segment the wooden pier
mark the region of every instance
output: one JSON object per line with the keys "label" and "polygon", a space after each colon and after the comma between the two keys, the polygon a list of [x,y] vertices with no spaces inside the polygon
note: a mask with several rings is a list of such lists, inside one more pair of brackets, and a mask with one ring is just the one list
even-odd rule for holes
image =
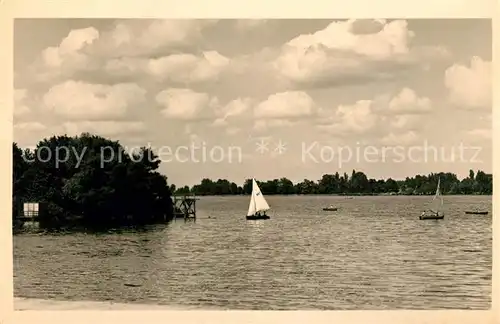
{"label": "wooden pier", "polygon": [[174,208],[174,220],[178,218],[182,218],[185,220],[196,220],[196,200],[200,200],[193,195],[184,195],[182,196],[173,196]]}

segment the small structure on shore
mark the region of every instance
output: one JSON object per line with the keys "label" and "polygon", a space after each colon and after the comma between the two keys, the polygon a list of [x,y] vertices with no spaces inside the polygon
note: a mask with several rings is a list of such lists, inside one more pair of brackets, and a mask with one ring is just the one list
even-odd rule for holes
{"label": "small structure on shore", "polygon": [[39,228],[39,220],[41,215],[46,212],[47,208],[45,203],[37,202],[25,202],[19,205],[18,211],[16,217],[14,218],[18,223],[19,228]]}
{"label": "small structure on shore", "polygon": [[200,200],[193,195],[184,195],[182,196],[173,196],[174,208],[174,220],[178,218],[182,218],[185,220],[190,220],[188,219],[196,220],[196,200]]}

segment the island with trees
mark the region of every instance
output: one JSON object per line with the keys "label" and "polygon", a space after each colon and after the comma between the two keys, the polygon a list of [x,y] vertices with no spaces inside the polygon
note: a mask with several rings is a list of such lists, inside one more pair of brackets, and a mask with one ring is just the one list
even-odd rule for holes
{"label": "island with trees", "polygon": [[[169,222],[174,218],[173,194],[180,195],[214,196],[219,195],[247,195],[251,193],[251,179],[247,179],[240,185],[225,179],[212,180],[207,178],[197,185],[178,187],[168,183],[167,177],[158,171],[161,161],[152,149],[143,146],[138,152],[127,152],[119,142],[83,132],[80,136],[54,136],[41,140],[34,150],[23,149],[13,142],[13,185],[12,189],[13,225],[18,223],[24,202],[43,202],[47,212],[39,215],[39,228],[51,230],[84,228],[98,230],[128,226],[138,226]],[[481,171],[470,170],[468,178],[460,179],[453,173],[435,173],[427,175],[417,175],[403,180],[385,179],[371,179],[363,172],[353,170],[351,174],[343,173],[326,174],[316,181],[306,179],[296,184],[286,178],[258,182],[263,194],[271,195],[434,195],[438,177],[441,181],[441,192],[446,195],[492,195],[492,175]]]}
{"label": "island with trees", "polygon": [[113,141],[102,137],[89,134],[74,137],[56,136],[40,141],[34,150],[24,150],[13,142],[13,226],[24,202],[45,202],[47,212],[39,215],[39,227],[46,229],[57,229],[75,227],[97,230],[126,226],[144,225],[165,222],[173,219],[173,206],[170,189],[166,177],[157,171],[161,162],[152,150],[145,147],[131,154],[127,153],[118,141]]}

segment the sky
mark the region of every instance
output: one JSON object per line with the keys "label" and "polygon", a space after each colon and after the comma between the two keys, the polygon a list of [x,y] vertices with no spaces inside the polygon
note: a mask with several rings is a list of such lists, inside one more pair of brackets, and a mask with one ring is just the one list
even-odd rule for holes
{"label": "sky", "polygon": [[470,169],[492,172],[491,20],[474,19],[344,20],[216,20],[16,19],[14,26],[14,139],[21,147],[34,147],[41,139],[54,135],[75,135],[88,132],[119,141],[129,152],[140,146],[151,146],[163,161],[159,170],[178,186],[197,184],[204,178],[225,179],[242,184],[247,177],[265,180],[286,177],[295,182],[305,179],[318,180],[325,173],[364,171],[369,177],[403,179],[408,176],[436,172],[453,172],[464,178]]}

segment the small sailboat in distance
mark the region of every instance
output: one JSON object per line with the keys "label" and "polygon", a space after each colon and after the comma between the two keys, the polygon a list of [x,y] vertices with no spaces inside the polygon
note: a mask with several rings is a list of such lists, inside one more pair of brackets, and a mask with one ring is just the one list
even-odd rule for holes
{"label": "small sailboat in distance", "polygon": [[338,209],[338,208],[332,205],[328,205],[330,206],[323,208],[323,211],[337,211]]}
{"label": "small sailboat in distance", "polygon": [[435,219],[443,219],[444,217],[444,213],[439,209],[442,209],[443,205],[443,199],[440,190],[440,178],[438,178],[438,182],[436,190],[436,192],[431,203],[431,207],[429,210],[422,212],[422,213],[419,218],[420,220]]}
{"label": "small sailboat in distance", "polygon": [[252,179],[252,188],[251,197],[247,214],[246,219],[249,220],[260,220],[271,219],[267,214],[266,216],[266,211],[270,209],[270,207],[267,202],[262,193],[255,179]]}

